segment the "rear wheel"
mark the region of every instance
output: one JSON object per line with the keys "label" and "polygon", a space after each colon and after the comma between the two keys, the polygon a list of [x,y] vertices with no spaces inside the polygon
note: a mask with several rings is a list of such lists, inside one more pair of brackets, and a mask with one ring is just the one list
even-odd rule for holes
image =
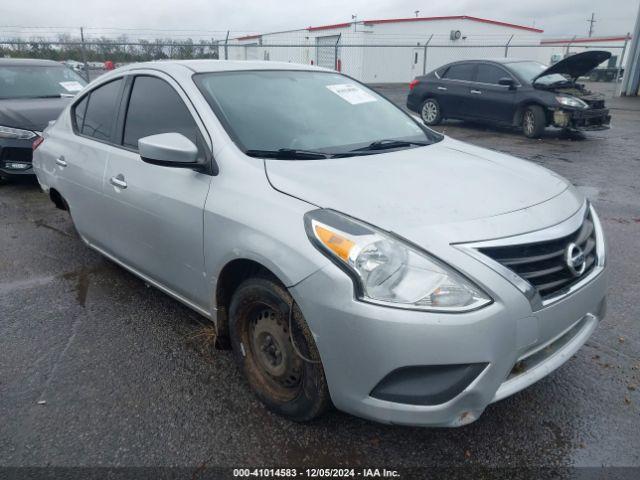
{"label": "rear wheel", "polygon": [[433,98],[427,98],[422,104],[420,110],[420,114],[422,119],[425,124],[430,126],[439,124],[442,119],[442,114],[440,106],[437,100]]}
{"label": "rear wheel", "polygon": [[295,421],[309,421],[322,414],[331,403],[323,369],[313,337],[298,306],[294,303],[291,311],[292,297],[282,285],[269,278],[252,278],[242,283],[232,297],[230,308],[230,336],[235,357],[256,396],[268,409]]}
{"label": "rear wheel", "polygon": [[538,105],[531,105],[526,108],[523,113],[522,125],[523,133],[529,138],[539,138],[546,127],[546,117],[543,108]]}

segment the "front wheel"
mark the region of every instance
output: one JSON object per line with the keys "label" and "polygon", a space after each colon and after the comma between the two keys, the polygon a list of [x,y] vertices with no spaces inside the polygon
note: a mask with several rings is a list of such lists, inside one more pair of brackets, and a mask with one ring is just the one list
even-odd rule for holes
{"label": "front wheel", "polygon": [[436,125],[440,123],[442,119],[442,114],[440,106],[437,100],[433,98],[427,98],[423,103],[420,109],[420,113],[422,121],[427,125],[430,126]]}
{"label": "front wheel", "polygon": [[309,421],[321,415],[330,406],[330,398],[322,364],[312,335],[298,306],[294,303],[286,288],[270,278],[251,278],[241,284],[232,297],[230,308],[230,337],[236,360],[247,379],[251,388],[260,401],[270,410],[295,421]]}
{"label": "front wheel", "polygon": [[523,114],[522,125],[523,133],[529,138],[539,138],[546,127],[546,118],[545,113],[542,107],[538,105],[531,105],[524,110]]}

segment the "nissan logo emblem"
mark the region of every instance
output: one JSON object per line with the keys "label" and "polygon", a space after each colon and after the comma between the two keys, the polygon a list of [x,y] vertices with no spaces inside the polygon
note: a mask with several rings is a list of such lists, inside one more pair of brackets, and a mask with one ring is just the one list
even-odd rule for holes
{"label": "nissan logo emblem", "polygon": [[567,247],[565,251],[565,261],[568,268],[571,273],[576,277],[577,277],[583,274],[586,268],[586,260],[585,255],[583,251],[579,246],[574,243],[570,243]]}

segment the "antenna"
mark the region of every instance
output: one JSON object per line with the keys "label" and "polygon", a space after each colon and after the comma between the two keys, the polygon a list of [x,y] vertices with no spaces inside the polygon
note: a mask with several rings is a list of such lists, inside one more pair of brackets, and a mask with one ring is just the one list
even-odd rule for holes
{"label": "antenna", "polygon": [[594,23],[596,23],[595,17],[595,13],[592,13],[592,14],[590,19],[586,19],[589,24],[588,37],[592,37],[594,27]]}

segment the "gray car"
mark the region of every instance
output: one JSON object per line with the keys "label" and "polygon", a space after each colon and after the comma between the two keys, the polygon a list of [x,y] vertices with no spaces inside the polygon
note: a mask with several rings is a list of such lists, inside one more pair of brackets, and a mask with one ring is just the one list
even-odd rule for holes
{"label": "gray car", "polygon": [[314,419],[332,404],[342,411],[385,423],[432,426],[459,426],[475,421],[487,406],[536,382],[564,363],[585,343],[605,314],[605,241],[594,207],[563,178],[532,163],[460,142],[432,131],[375,92],[345,75],[319,68],[275,62],[175,61],[132,65],[106,74],[87,86],[46,132],[34,155],[34,167],[41,186],[59,208],[68,209],[79,234],[86,244],[214,322],[221,342],[228,341],[253,393],[271,410],[297,421]]}

